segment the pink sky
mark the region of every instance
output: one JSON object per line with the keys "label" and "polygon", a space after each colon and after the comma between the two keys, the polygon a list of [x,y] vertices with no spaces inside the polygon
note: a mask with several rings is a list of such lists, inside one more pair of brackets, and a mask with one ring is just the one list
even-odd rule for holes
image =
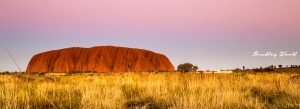
{"label": "pink sky", "polygon": [[[277,52],[282,50],[293,51],[300,51],[299,45],[300,35],[300,0],[0,0],[0,42],[8,47],[20,62],[22,69],[26,68],[28,62],[33,55],[40,52],[68,47],[77,46],[88,47],[106,45],[114,45],[147,49],[167,55],[175,66],[185,62],[189,62],[199,65],[200,69],[236,68],[242,65],[256,67],[261,65],[280,64],[286,65],[291,64],[299,64],[300,57],[275,59],[271,58],[252,58],[251,53],[256,50]],[[4,52],[0,50],[0,70],[9,70],[13,71],[15,68],[11,62],[10,58]]]}
{"label": "pink sky", "polygon": [[52,32],[63,31],[83,31],[96,32],[100,30],[110,32],[136,32],[136,31],[148,33],[155,32],[173,32],[195,34],[203,33],[208,34],[215,34],[221,37],[230,35],[237,34],[248,32],[248,34],[266,34],[279,31],[291,33],[292,32],[297,32],[300,28],[300,0],[2,0],[0,3],[0,24],[16,29],[27,31],[48,31]]}

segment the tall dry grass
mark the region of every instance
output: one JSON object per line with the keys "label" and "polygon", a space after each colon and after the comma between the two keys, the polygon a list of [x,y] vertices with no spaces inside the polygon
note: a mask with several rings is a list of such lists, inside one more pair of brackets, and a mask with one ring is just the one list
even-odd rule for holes
{"label": "tall dry grass", "polygon": [[202,74],[158,73],[119,73],[113,74],[110,73],[106,74],[92,74],[60,75],[0,75],[0,109],[35,108],[70,108],[74,109],[79,108],[91,109],[106,108],[174,108],[184,109],[189,108],[195,109],[205,108],[300,108],[300,76],[296,74]]}

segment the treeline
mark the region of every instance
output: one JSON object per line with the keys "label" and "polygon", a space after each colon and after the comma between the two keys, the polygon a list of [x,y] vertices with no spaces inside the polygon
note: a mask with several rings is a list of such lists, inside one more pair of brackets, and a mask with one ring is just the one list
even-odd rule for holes
{"label": "treeline", "polygon": [[1,75],[14,74],[20,73],[24,73],[24,72],[12,71],[14,72],[5,71],[4,72],[0,72]]}
{"label": "treeline", "polygon": [[285,72],[292,71],[300,71],[300,65],[289,65],[285,66],[281,65],[276,66],[274,65],[269,65],[271,66],[263,67],[256,68],[250,69],[246,69],[244,65],[242,68],[243,69],[238,68],[233,71],[238,72],[242,72],[240,71],[245,72],[267,72],[280,71],[284,72],[287,71]]}

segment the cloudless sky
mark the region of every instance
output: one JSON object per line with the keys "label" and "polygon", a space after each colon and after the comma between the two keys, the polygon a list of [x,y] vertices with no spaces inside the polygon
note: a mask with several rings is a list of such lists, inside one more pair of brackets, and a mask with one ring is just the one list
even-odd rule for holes
{"label": "cloudless sky", "polygon": [[[20,65],[22,70],[25,70],[30,59],[35,54],[50,50],[71,47],[89,47],[107,45],[121,46],[145,49],[164,54],[171,60],[175,67],[180,63],[189,62],[199,66],[200,70],[213,69],[227,69],[240,68],[244,65],[249,68],[262,66],[284,64],[282,65],[300,64],[300,0],[0,0],[0,43],[6,46],[15,57]],[[251,57],[254,51],[279,53],[281,51],[298,52],[297,57],[283,57],[279,58],[267,57]],[[12,61],[4,50],[0,49],[0,71],[13,71],[17,70]]]}

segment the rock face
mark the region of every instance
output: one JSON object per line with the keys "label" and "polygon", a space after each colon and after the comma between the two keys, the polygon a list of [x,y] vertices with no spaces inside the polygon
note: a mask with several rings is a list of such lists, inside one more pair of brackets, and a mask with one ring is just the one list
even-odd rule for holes
{"label": "rock face", "polygon": [[140,49],[120,47],[110,46],[98,46],[100,47],[86,48],[82,48],[76,47],[50,51],[38,54],[34,56],[30,61],[27,68],[26,72],[86,72],[132,72],[155,71],[174,71],[174,67],[167,57],[161,54],[160,54],[146,50]]}

